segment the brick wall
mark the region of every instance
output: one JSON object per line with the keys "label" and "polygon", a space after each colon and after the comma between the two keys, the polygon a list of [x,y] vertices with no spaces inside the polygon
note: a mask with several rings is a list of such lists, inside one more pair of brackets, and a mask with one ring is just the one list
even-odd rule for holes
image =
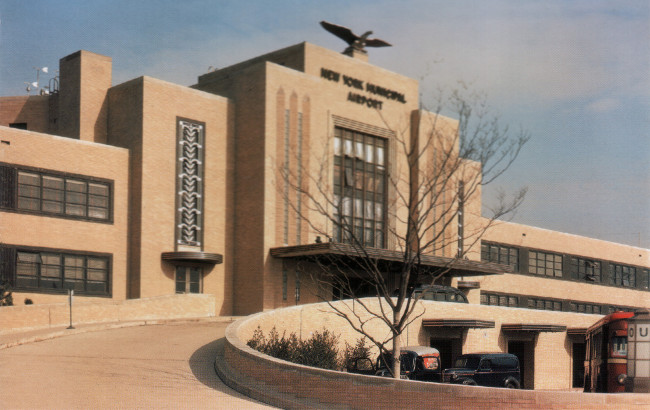
{"label": "brick wall", "polygon": [[[73,324],[104,323],[143,320],[153,320],[206,317],[213,317],[215,310],[215,299],[214,295],[196,294],[181,294],[140,299],[134,299],[123,301],[112,301],[107,299],[105,303],[89,302],[78,302],[73,298],[72,314]],[[68,325],[70,320],[70,308],[68,303],[0,307],[0,333],[52,327],[58,327]]]}
{"label": "brick wall", "polygon": [[641,409],[650,407],[650,394],[588,394],[564,391],[539,391],[502,389],[411,381],[399,380],[324,370],[293,364],[264,355],[251,349],[245,345],[249,332],[258,325],[266,327],[275,322],[281,333],[288,321],[295,322],[295,307],[254,315],[235,322],[227,328],[223,356],[214,364],[217,370],[228,385],[256,399],[284,408],[430,408],[453,409],[463,408],[482,409],[500,408],[527,409],[597,409],[610,408]]}

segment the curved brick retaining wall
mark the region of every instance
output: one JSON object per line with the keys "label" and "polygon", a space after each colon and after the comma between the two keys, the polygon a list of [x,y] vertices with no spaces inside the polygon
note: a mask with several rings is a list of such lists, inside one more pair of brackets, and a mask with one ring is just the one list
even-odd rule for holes
{"label": "curved brick retaining wall", "polygon": [[325,370],[293,364],[264,355],[248,347],[245,343],[254,328],[259,324],[268,326],[269,321],[276,324],[280,333],[284,330],[281,326],[283,311],[290,315],[294,307],[261,313],[240,319],[228,327],[222,350],[215,362],[215,367],[222,380],[231,387],[255,399],[284,408],[427,408],[457,409],[461,408],[484,409],[492,408],[535,409],[601,409],[605,408],[620,409],[650,409],[650,394],[585,394],[580,392],[515,390],[398,380]]}

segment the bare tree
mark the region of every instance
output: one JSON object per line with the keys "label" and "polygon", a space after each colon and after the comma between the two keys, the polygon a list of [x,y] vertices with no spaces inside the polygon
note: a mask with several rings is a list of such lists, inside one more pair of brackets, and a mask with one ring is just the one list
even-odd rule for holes
{"label": "bare tree", "polygon": [[[480,202],[481,188],[495,180],[512,164],[529,137],[523,130],[514,134],[500,126],[496,117],[489,115],[483,96],[465,97],[457,91],[432,111],[418,110],[403,126],[383,122],[393,136],[385,141],[337,127],[323,158],[315,165],[290,167],[287,160],[279,173],[279,188],[294,214],[308,225],[309,229],[327,242],[328,253],[298,263],[298,269],[311,277],[320,289],[318,293],[338,316],[345,319],[353,329],[366,337],[379,348],[382,355],[392,356],[392,375],[400,378],[400,337],[409,324],[421,316],[425,311],[418,302],[422,294],[413,292],[415,285],[432,285],[454,269],[470,270],[480,264],[467,258],[468,253],[475,252],[481,237],[498,219],[512,213],[521,203],[525,195],[524,188],[507,200],[505,195],[500,196],[489,217],[481,216]],[[391,332],[386,338],[377,337],[370,329],[374,320],[380,320]],[[457,121],[440,115],[443,109],[454,111]],[[348,303],[332,303],[332,299],[348,299]],[[289,201],[289,192],[301,200]],[[385,157],[390,148],[392,161]]]}

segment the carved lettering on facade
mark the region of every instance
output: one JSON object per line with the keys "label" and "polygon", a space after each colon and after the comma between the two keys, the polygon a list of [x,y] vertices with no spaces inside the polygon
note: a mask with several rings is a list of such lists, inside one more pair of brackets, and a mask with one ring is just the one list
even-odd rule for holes
{"label": "carved lettering on facade", "polygon": [[[321,78],[337,83],[341,82],[345,86],[370,93],[384,98],[388,100],[398,101],[404,104],[407,102],[404,94],[381,86],[366,82],[365,85],[363,80],[345,75],[339,73],[325,68],[321,68]],[[356,93],[349,92],[347,100],[358,104],[365,105],[370,108],[381,110],[383,102],[379,100],[367,97]]]}

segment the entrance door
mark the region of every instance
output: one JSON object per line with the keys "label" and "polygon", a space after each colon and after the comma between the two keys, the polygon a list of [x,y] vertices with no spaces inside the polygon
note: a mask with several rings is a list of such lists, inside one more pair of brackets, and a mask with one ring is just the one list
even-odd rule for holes
{"label": "entrance door", "polygon": [[508,341],[508,353],[516,355],[519,361],[520,369],[521,388],[530,389],[534,389],[534,342],[528,341]]}
{"label": "entrance door", "polygon": [[442,370],[447,369],[453,367],[453,362],[461,353],[462,348],[461,343],[461,339],[449,338],[430,338],[430,347],[436,348],[440,354],[441,364]]}
{"label": "entrance door", "polygon": [[202,271],[200,267],[184,266],[176,266],[176,293],[202,293]]}
{"label": "entrance door", "polygon": [[572,387],[577,388],[584,388],[584,363],[586,355],[586,343],[573,343],[573,355],[572,359],[573,365],[573,380]]}

